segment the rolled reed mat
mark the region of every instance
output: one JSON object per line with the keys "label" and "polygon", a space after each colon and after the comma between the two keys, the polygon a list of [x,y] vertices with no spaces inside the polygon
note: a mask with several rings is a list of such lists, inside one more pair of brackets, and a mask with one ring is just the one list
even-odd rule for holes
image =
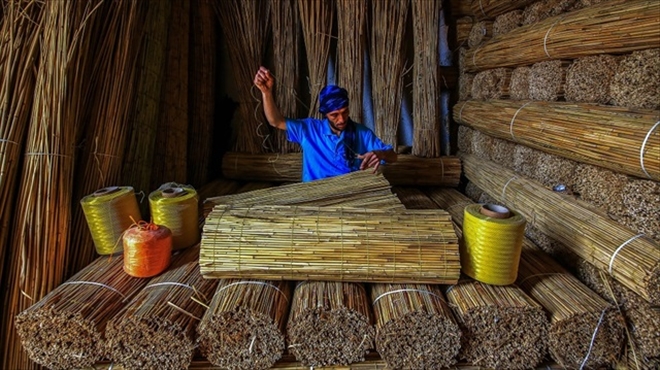
{"label": "rolled reed mat", "polygon": [[505,99],[509,97],[509,92],[512,70],[505,68],[497,68],[477,73],[472,84],[472,90],[471,94],[473,99],[478,100]]}
{"label": "rolled reed mat", "polygon": [[246,280],[224,279],[220,280],[210,305],[200,323],[197,329],[199,336],[198,342],[203,356],[216,366],[232,370],[256,370],[269,369],[280,358],[285,349],[285,338],[284,331],[291,294],[289,283],[284,281],[276,282],[261,280]]}
{"label": "rolled reed mat", "polygon": [[148,368],[187,369],[191,363],[196,347],[196,327],[203,316],[215,290],[218,280],[209,280],[202,277],[198,267],[199,247],[193,247],[181,252],[174,257],[172,264],[168,271],[150,281],[109,323],[105,335],[107,353],[114,363],[126,369],[144,369]]}
{"label": "rolled reed mat", "polygon": [[287,337],[288,349],[303,365],[311,367],[339,365],[346,365],[364,360],[365,356],[373,347],[375,331],[372,325],[373,319],[366,292],[362,284],[352,283],[307,281],[298,284],[294,292],[289,319],[287,325]]}
{"label": "rolled reed mat", "polygon": [[465,207],[463,228],[464,246],[461,246],[461,264],[463,272],[474,279],[488,284],[501,285],[507,285],[513,283],[516,279],[526,220],[520,213],[502,206],[491,204],[484,205],[469,205]]}
{"label": "rolled reed mat", "polygon": [[171,230],[173,240],[172,249],[177,250],[189,247],[199,242],[200,237],[199,218],[198,212],[199,198],[194,187],[170,182],[162,185],[155,191],[149,194],[149,203],[152,222],[158,225],[164,226]]}
{"label": "rolled reed mat", "polygon": [[511,100],[528,100],[530,95],[529,92],[529,78],[531,70],[531,67],[525,66],[514,68],[511,76],[509,92]]}
{"label": "rolled reed mat", "polygon": [[572,102],[582,102],[603,104],[607,104],[610,99],[610,86],[615,74],[620,58],[611,55],[601,54],[602,55],[589,56],[576,59],[568,68],[566,77],[565,100]]}
{"label": "rolled reed mat", "polygon": [[548,101],[557,101],[564,96],[567,69],[571,62],[559,60],[553,60],[549,61],[539,62],[532,65],[529,76],[529,99],[533,100]]}
{"label": "rolled reed mat", "polygon": [[172,247],[172,232],[166,227],[141,221],[127,229],[122,238],[124,250],[124,271],[131,276],[145,278],[152,277],[159,274],[167,269],[171,261]]}
{"label": "rolled reed mat", "polygon": [[500,35],[505,34],[517,28],[522,26],[522,16],[523,10],[518,9],[500,15],[496,17],[493,26],[493,37]]}
{"label": "rolled reed mat", "polygon": [[475,48],[481,44],[481,43],[486,42],[492,37],[493,33],[493,20],[483,20],[485,21],[480,21],[474,24],[469,34],[468,39],[468,44],[470,48]]}
{"label": "rolled reed mat", "polygon": [[371,289],[371,296],[376,322],[376,349],[391,369],[436,369],[454,365],[460,346],[461,332],[448,306],[442,293],[437,286],[422,284],[372,284]]}
{"label": "rolled reed mat", "polygon": [[119,255],[111,258],[105,257],[98,258],[48,294],[42,299],[16,316],[15,324],[23,347],[27,352],[31,360],[50,369],[88,368],[103,358],[105,351],[105,329],[107,324],[126,304],[136,294],[147,284],[148,279],[133,278],[122,271],[123,257]]}
{"label": "rolled reed mat", "polygon": [[368,282],[406,282],[453,283],[458,280],[460,267],[457,240],[449,215],[441,210],[408,210],[398,211],[374,209],[338,207],[265,206],[239,207],[218,205],[207,217],[201,243],[200,269],[207,278],[235,276],[276,280],[318,280]]}
{"label": "rolled reed mat", "polygon": [[122,251],[122,245],[121,241],[123,232],[133,223],[142,219],[138,204],[132,187],[128,186],[125,187],[115,186],[100,189],[89,195],[82,198],[80,202],[92,236],[96,250],[99,255],[108,255],[118,253]]}
{"label": "rolled reed mat", "polygon": [[617,67],[613,80],[610,86],[611,103],[615,105],[634,108],[656,109],[660,108],[660,48],[653,48],[634,52],[626,56],[622,59]]}

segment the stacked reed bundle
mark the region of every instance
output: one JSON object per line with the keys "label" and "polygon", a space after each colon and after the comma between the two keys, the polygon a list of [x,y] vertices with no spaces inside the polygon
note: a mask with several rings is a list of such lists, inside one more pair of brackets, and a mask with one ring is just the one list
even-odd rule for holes
{"label": "stacked reed bundle", "polygon": [[281,356],[285,348],[285,338],[284,333],[288,308],[291,297],[289,282],[272,282],[260,280],[240,280],[224,279],[219,282],[212,300],[197,329],[199,336],[199,344],[202,354],[214,365],[229,369],[254,370],[269,369]]}
{"label": "stacked reed bundle", "polygon": [[[540,152],[524,145],[516,145],[514,148],[513,157],[513,161],[510,168],[515,172],[528,177],[533,177],[536,173],[540,156]],[[482,155],[480,155],[481,158],[488,159]]]}
{"label": "stacked reed bundle", "polygon": [[[260,100],[251,95],[254,75],[262,63],[267,45],[267,36],[270,29],[269,22],[271,1],[252,1],[230,0],[224,1],[212,2],[226,39],[229,55],[236,84],[239,103],[235,117],[236,127],[236,134],[233,149],[240,152],[261,153],[267,151],[264,142],[268,137],[268,125],[260,121],[255,114],[259,107]],[[161,181],[174,181],[174,179]]]}
{"label": "stacked reed bundle", "polygon": [[529,99],[533,100],[550,101],[556,101],[563,98],[565,89],[567,69],[571,61],[553,60],[541,62],[532,65],[529,76]]}
{"label": "stacked reed bundle", "polygon": [[467,41],[471,31],[473,27],[474,22],[473,18],[469,16],[465,16],[457,19],[455,27],[456,31],[456,49],[464,45]]}
{"label": "stacked reed bundle", "polygon": [[449,13],[454,17],[465,16],[472,16],[473,14],[471,7],[471,1],[455,0],[451,0],[448,5],[449,9]]}
{"label": "stacked reed bundle", "polygon": [[442,7],[442,1],[411,0],[412,4],[412,15],[414,42],[414,54],[412,98],[413,98],[412,116],[415,123],[413,129],[412,154],[419,157],[432,158],[439,157],[442,153],[440,137],[440,120],[441,114],[439,72],[438,68],[439,62],[439,39],[440,15]]}
{"label": "stacked reed bundle", "polygon": [[[149,280],[130,277],[123,270],[123,258],[119,256],[111,259],[107,257],[99,257],[64,283],[60,285],[35,304],[20,313],[16,318],[16,331],[20,337],[21,343],[29,355],[31,360],[50,369],[67,369],[88,367],[103,358],[105,353],[105,330],[108,323],[125,305],[128,301],[144,287]],[[26,365],[7,365],[3,368],[26,368]]]}
{"label": "stacked reed bundle", "polygon": [[535,2],[535,0],[511,0],[507,1],[485,0],[473,0],[470,5],[473,14],[479,19],[490,19],[495,18],[500,15],[526,6]]}
{"label": "stacked reed bundle", "polygon": [[618,58],[614,56],[602,54],[603,55],[589,56],[576,59],[568,68],[566,75],[565,100],[573,102],[582,102],[603,104],[607,104],[610,99],[609,89],[618,65]]}
{"label": "stacked reed bundle", "polygon": [[472,152],[471,147],[473,139],[474,133],[478,131],[472,129],[467,126],[463,125],[459,125],[458,130],[458,135],[457,146],[460,153],[471,154]]}
{"label": "stacked reed bundle", "polygon": [[610,88],[611,99],[613,104],[627,107],[638,108],[656,109],[660,108],[660,49],[655,48],[634,52],[623,58],[617,68],[612,82]]}
{"label": "stacked reed bundle", "polygon": [[625,212],[623,208],[621,200],[624,186],[628,180],[626,175],[593,165],[585,164],[578,164],[575,170],[575,191],[580,195],[580,199],[614,216],[622,216]]}
{"label": "stacked reed bundle", "polygon": [[497,68],[477,73],[472,84],[472,90],[471,95],[473,99],[478,100],[505,99],[509,97],[509,89],[511,81],[512,70],[507,68]]}
{"label": "stacked reed bundle", "polygon": [[511,77],[509,92],[510,92],[510,98],[513,100],[529,100],[529,78],[532,67],[524,66],[514,68]]}
{"label": "stacked reed bundle", "polygon": [[362,114],[364,62],[365,58],[364,53],[367,47],[367,17],[368,13],[367,0],[336,0],[338,33],[337,48],[337,61],[336,65],[337,83],[346,89],[350,98],[349,107],[351,118],[357,122],[362,122]]}
{"label": "stacked reed bundle", "polygon": [[319,104],[318,99],[320,91],[326,82],[328,59],[329,59],[332,29],[335,7],[335,1],[298,0],[298,6],[307,58],[307,62],[309,74],[308,78],[308,87],[310,95],[310,103],[308,116],[313,117],[319,117]]}
{"label": "stacked reed bundle", "polygon": [[[616,222],[601,216],[558,194],[546,189],[538,183],[518,177],[514,172],[488,161],[483,161],[472,155],[465,155],[463,159],[464,169],[467,177],[485,190],[497,200],[519,210],[542,232],[562,243],[571,251],[599,269],[608,272],[613,278],[639,295],[653,305],[660,305],[660,290],[658,286],[660,282],[660,249],[657,243],[634,233]],[[577,232],[581,237],[575,238]]]}
{"label": "stacked reed bundle", "polygon": [[[274,86],[274,97],[281,114],[285,117],[297,117],[301,111],[295,89],[299,87],[300,53],[304,52],[300,49],[301,37],[299,26],[300,18],[299,19],[297,0],[271,0],[272,44],[274,64],[272,70],[277,78],[277,82]],[[276,130],[276,147],[281,154],[300,150],[299,145],[288,141],[286,130]]]}
{"label": "stacked reed bundle", "polygon": [[475,74],[467,73],[461,73],[459,77],[459,100],[463,101],[468,100],[472,97],[471,93],[475,76]]}
{"label": "stacked reed bundle", "polygon": [[[505,36],[496,38],[474,50],[469,51],[465,57],[466,61],[465,68],[469,73],[487,69],[528,65],[545,60],[567,58],[574,59],[584,56],[608,53],[622,53],[651,48],[660,47],[660,35],[657,31],[657,14],[660,9],[660,3],[652,0],[636,0],[630,1],[612,0],[587,8],[568,13],[560,18],[552,18],[539,22],[532,26],[522,27],[509,33]],[[581,32],[573,32],[577,28]]]}
{"label": "stacked reed bundle", "polygon": [[571,10],[577,0],[540,0],[529,5],[524,9],[522,19],[524,25],[529,25],[537,23],[551,17],[556,16]]}
{"label": "stacked reed bundle", "polygon": [[399,212],[391,210],[337,207],[265,206],[238,207],[217,205],[207,217],[201,242],[200,265],[203,276],[210,278],[233,276],[279,280],[322,280],[364,282],[385,282],[452,283],[457,280],[460,268],[457,240],[447,213],[439,210],[410,210]]}
{"label": "stacked reed bundle", "polygon": [[385,177],[392,185],[413,186],[434,186],[455,187],[459,184],[461,172],[461,167],[460,158],[453,156],[447,156],[432,158],[423,158],[413,155],[399,155],[397,162],[383,166],[382,172]]}
{"label": "stacked reed bundle", "polygon": [[630,179],[624,186],[622,192],[622,204],[627,216],[622,223],[634,230],[644,233],[649,237],[660,243],[660,207],[656,207],[660,202],[660,182],[650,180]]}
{"label": "stacked reed bundle", "polygon": [[[540,153],[537,164],[536,173],[532,177],[547,187],[552,188],[557,185],[564,185],[568,191],[571,191],[576,182],[576,170],[578,163],[569,159],[546,153]],[[499,164],[505,165],[503,162]]]}
{"label": "stacked reed bundle", "polygon": [[394,187],[392,190],[397,196],[401,201],[402,204],[408,209],[434,209],[438,208],[422,191],[417,188],[403,187]]}
{"label": "stacked reed bundle", "polygon": [[617,172],[660,181],[660,131],[652,129],[660,117],[657,111],[631,110],[613,107],[556,102],[469,101],[458,103],[453,110],[454,120],[494,136],[573,160],[607,168]]}
{"label": "stacked reed bundle", "polygon": [[500,15],[495,18],[492,29],[493,37],[505,34],[518,28],[522,26],[522,10],[517,9]]}
{"label": "stacked reed bundle", "polygon": [[390,368],[421,369],[435,369],[454,365],[460,346],[461,332],[443,294],[437,286],[422,284],[373,284],[371,288],[371,297],[376,323],[376,348]]}
{"label": "stacked reed bundle", "polygon": [[205,312],[207,304],[215,291],[217,280],[203,279],[198,268],[199,247],[187,249],[173,258],[172,264],[166,272],[153,279],[116,315],[109,321],[105,336],[105,349],[112,360],[127,369],[162,368],[187,369],[192,360],[196,345],[196,327]]}
{"label": "stacked reed bundle", "polygon": [[493,23],[492,19],[487,21],[480,21],[475,23],[472,28],[467,39],[469,48],[475,48],[491,39],[493,36]]}
{"label": "stacked reed bundle", "polygon": [[391,144],[396,150],[398,142],[397,134],[401,116],[401,104],[403,97],[403,84],[405,60],[404,41],[406,37],[406,22],[410,5],[409,1],[387,0],[372,2],[371,7],[372,11],[371,18],[372,22],[371,31],[370,54],[372,86],[372,97],[375,127],[374,132],[386,143]]}
{"label": "stacked reed bundle", "polygon": [[357,283],[306,281],[298,284],[295,289],[290,314],[287,325],[287,337],[288,349],[303,365],[311,367],[339,365],[346,365],[364,360],[364,356],[373,348],[375,331],[372,326],[373,318],[366,291],[362,285]]}
{"label": "stacked reed bundle", "polygon": [[[65,260],[69,239],[71,205],[75,203],[73,198],[75,146],[78,130],[82,123],[88,96],[87,91],[91,77],[87,74],[94,61],[88,49],[95,19],[94,10],[98,2],[55,2],[46,2],[43,8],[43,23],[38,38],[40,46],[38,68],[28,73],[36,73],[30,123],[27,134],[19,189],[14,200],[17,212],[12,216],[13,232],[7,257],[2,300],[4,304],[2,333],[4,338],[4,344],[0,351],[4,355],[0,369],[30,369],[36,367],[30,362],[13,329],[15,316],[42,298],[65,279]],[[20,94],[20,90],[8,92]]]}

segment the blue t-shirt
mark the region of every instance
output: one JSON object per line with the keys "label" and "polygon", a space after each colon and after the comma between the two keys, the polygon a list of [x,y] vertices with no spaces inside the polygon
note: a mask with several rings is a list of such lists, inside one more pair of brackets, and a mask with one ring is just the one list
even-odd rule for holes
{"label": "blue t-shirt", "polygon": [[353,143],[348,149],[354,158],[350,163],[347,155],[345,141],[347,134],[347,129],[341,132],[339,136],[332,132],[328,119],[303,118],[305,119],[286,119],[286,127],[288,140],[301,145],[302,151],[302,181],[306,182],[344,174],[358,170],[362,161],[356,156],[375,150],[389,150],[393,147],[384,143],[367,127],[361,124],[354,124],[355,129]]}

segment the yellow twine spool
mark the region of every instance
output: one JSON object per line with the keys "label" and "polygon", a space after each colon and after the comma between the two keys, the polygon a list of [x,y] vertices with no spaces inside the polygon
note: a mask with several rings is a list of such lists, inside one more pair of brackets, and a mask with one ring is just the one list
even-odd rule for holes
{"label": "yellow twine spool", "polygon": [[158,225],[164,226],[171,230],[173,239],[173,250],[179,250],[197,244],[200,238],[199,219],[199,206],[197,193],[192,186],[182,185],[174,183],[165,183],[157,190],[153,192],[149,195],[149,202],[152,222]]}
{"label": "yellow twine spool", "polygon": [[80,202],[95,245],[96,250],[99,255],[111,255],[122,251],[122,235],[125,230],[133,224],[134,220],[141,220],[141,216],[138,204],[132,187],[125,187],[113,186],[100,189],[91,194],[84,197]]}
{"label": "yellow twine spool", "polygon": [[520,213],[501,206],[472,204],[464,208],[463,235],[464,242],[461,248],[461,266],[464,273],[481,282],[494,285],[506,285],[514,283],[517,277],[526,220]]}

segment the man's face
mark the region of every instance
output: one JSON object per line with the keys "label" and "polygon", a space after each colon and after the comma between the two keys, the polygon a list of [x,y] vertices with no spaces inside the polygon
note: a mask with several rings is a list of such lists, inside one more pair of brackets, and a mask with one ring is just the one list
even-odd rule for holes
{"label": "man's face", "polygon": [[349,107],[345,107],[340,109],[327,113],[327,117],[330,123],[332,131],[337,134],[343,131],[346,127],[348,123],[349,117]]}

